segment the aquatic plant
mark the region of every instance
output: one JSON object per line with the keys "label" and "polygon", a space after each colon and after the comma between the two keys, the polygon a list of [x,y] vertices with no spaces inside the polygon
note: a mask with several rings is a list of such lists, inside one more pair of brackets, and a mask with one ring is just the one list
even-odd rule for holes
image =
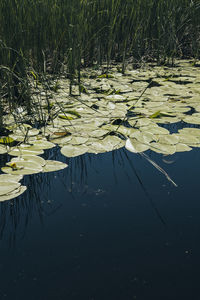
{"label": "aquatic plant", "polygon": [[[126,77],[117,71],[117,65],[110,68],[110,76],[99,76],[99,71],[87,68],[88,76],[82,84],[87,85],[87,92],[70,98],[68,94],[69,82],[63,79],[59,81],[60,92],[52,94],[51,102],[54,112],[51,119],[38,129],[34,128],[29,124],[21,123],[16,126],[14,116],[8,113],[4,119],[4,123],[10,134],[0,139],[0,153],[7,153],[14,157],[1,170],[6,173],[13,175],[23,175],[60,170],[68,166],[60,162],[45,160],[39,156],[46,150],[58,146],[62,154],[68,158],[79,156],[86,153],[92,153],[97,154],[112,151],[124,147],[131,152],[139,153],[167,177],[173,183],[165,171],[164,171],[143,152],[150,150],[165,155],[172,155],[177,152],[191,151],[195,147],[200,147],[200,132],[199,75],[198,68],[188,61],[179,60],[175,61],[177,68],[164,67],[150,64],[139,70],[132,69],[127,71]],[[46,105],[45,96],[41,100],[42,115],[49,115],[49,109]],[[12,192],[8,186],[8,192],[4,191],[1,200],[6,196],[14,196],[14,191],[19,192],[16,186]],[[179,124],[181,128],[171,131],[172,124]],[[91,71],[93,75],[90,79]],[[86,77],[86,68],[84,72]]]}
{"label": "aquatic plant", "polygon": [[[178,151],[188,151],[200,145],[198,131],[193,131],[188,138],[187,130],[172,134],[158,124],[181,122],[192,124],[199,124],[199,104],[197,100],[198,89],[197,84],[199,79],[195,68],[198,64],[200,40],[199,1],[181,0],[129,0],[125,1],[119,0],[76,0],[72,1],[50,0],[39,1],[27,0],[1,0],[0,5],[0,133],[0,154],[8,153],[19,158],[12,159],[1,171],[13,174],[29,174],[60,169],[67,166],[57,162],[42,161],[39,157],[47,149],[59,145],[64,156],[73,157],[86,153],[97,153],[115,150],[124,146],[131,151],[142,153],[148,149],[165,154],[172,154]],[[25,187],[15,184],[13,190],[7,189],[2,192],[1,199],[13,197],[24,191]],[[175,71],[157,66],[161,64],[167,65],[169,62],[180,67]],[[193,65],[183,61],[176,62],[177,57],[193,57]],[[150,61],[154,68],[150,70],[148,65],[138,73],[135,69]],[[191,106],[195,111],[190,114]],[[173,95],[170,94],[169,89],[173,91]],[[126,72],[126,76],[121,76]]]}
{"label": "aquatic plant", "polygon": [[[36,1],[28,0],[24,1],[2,0],[0,4],[0,18],[1,22],[0,33],[0,89],[1,97],[7,100],[12,109],[17,104],[23,104],[29,112],[33,106],[31,101],[30,76],[37,78],[37,85],[41,85],[48,74],[64,74],[71,82],[69,92],[72,93],[73,85],[78,85],[81,92],[80,71],[83,66],[100,65],[106,61],[105,72],[113,59],[121,62],[121,72],[125,71],[127,59],[131,57],[133,63],[137,65],[139,60],[157,59],[159,63],[163,63],[178,56],[183,57],[187,56],[199,58],[200,28],[199,14],[200,10],[199,1],[179,0],[156,1],[152,0],[112,0],[94,1],[82,0],[67,1],[53,0]],[[42,88],[46,90],[47,86],[43,84]]]}

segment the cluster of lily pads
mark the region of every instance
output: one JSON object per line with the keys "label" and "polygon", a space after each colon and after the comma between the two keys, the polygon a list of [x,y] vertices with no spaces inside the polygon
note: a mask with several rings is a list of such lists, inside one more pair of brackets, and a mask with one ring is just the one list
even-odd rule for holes
{"label": "cluster of lily pads", "polygon": [[[74,96],[69,96],[69,82],[63,78],[59,82],[59,89],[57,93],[53,93],[47,105],[46,96],[42,94],[39,102],[35,101],[35,111],[41,111],[46,121],[45,125],[37,129],[28,124],[29,115],[21,108],[20,119],[25,121],[16,123],[16,112],[5,116],[4,123],[11,134],[0,137],[0,154],[7,153],[14,157],[0,170],[10,175],[0,174],[0,201],[11,199],[22,193],[26,188],[19,184],[22,175],[53,171],[67,167],[67,165],[61,162],[44,160],[41,156],[45,149],[49,149],[58,145],[62,154],[67,157],[73,157],[88,153],[103,153],[124,147],[134,153],[143,152],[149,149],[166,155],[170,155],[176,152],[189,151],[194,147],[200,147],[200,80],[199,67],[192,64],[188,61],[180,60],[175,68],[148,65],[140,69],[129,68],[124,76],[120,71],[118,66],[112,66],[108,74],[103,74],[92,69],[85,69],[82,75],[82,92],[79,96],[77,85],[73,87]],[[163,127],[163,124],[175,124],[180,122],[184,124],[183,128],[173,133]]]}

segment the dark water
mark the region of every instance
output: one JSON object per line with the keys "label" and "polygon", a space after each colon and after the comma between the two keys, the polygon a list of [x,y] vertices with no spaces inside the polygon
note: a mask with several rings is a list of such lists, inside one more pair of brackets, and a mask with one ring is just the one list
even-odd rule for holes
{"label": "dark water", "polygon": [[[122,150],[100,155],[85,155],[68,161],[69,167],[62,171],[49,174],[26,177],[24,181],[29,190],[21,197],[9,202],[0,203],[0,299],[19,300],[27,299],[32,300],[106,300],[157,299],[166,300],[184,299],[193,300],[200,299],[200,151],[194,150],[187,153],[181,153],[166,157],[148,152],[151,158],[164,168],[178,185],[177,189],[141,156]],[[58,154],[57,158],[65,162],[67,159]]]}

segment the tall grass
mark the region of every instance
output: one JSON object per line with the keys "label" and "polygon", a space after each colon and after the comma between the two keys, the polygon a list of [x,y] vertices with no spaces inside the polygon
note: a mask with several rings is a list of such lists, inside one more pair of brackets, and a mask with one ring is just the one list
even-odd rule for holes
{"label": "tall grass", "polygon": [[64,0],[0,0],[0,95],[10,101],[11,107],[17,103],[24,103],[30,108],[31,102],[28,76],[34,73],[43,76],[47,74],[58,74],[64,71],[72,84],[76,78],[80,81],[80,68],[86,66],[106,62],[108,67],[112,60],[122,61],[122,69],[124,73],[127,59],[132,56],[133,61],[155,59],[160,63],[175,57],[189,57],[200,58],[200,0]]}

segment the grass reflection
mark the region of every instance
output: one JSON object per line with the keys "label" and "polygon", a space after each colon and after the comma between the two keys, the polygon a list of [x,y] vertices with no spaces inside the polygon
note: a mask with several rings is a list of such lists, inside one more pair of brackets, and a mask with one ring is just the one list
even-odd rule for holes
{"label": "grass reflection", "polygon": [[[134,159],[140,157],[140,155],[135,156],[123,148],[112,152],[98,155],[90,154],[86,154],[79,157],[71,158],[62,157],[60,153],[56,147],[44,153],[45,158],[51,158],[64,161],[69,165],[67,169],[58,172],[39,174],[24,177],[23,182],[28,188],[24,194],[16,199],[6,202],[0,203],[0,239],[8,241],[9,245],[15,245],[18,239],[23,239],[28,229],[29,225],[36,226],[39,222],[41,227],[48,222],[47,217],[56,213],[63,208],[65,201],[70,199],[74,201],[78,201],[84,197],[90,197],[95,198],[99,196],[107,197],[106,181],[100,182],[94,180],[91,184],[91,178],[100,175],[100,178],[105,175],[101,172],[108,172],[108,176],[111,176],[110,181],[113,189],[120,184],[122,177],[127,179],[131,185],[139,185],[142,192],[150,204],[152,209],[161,223],[166,226],[166,222],[159,211],[142,177],[138,172],[134,163]],[[54,200],[52,201],[52,196]]]}

